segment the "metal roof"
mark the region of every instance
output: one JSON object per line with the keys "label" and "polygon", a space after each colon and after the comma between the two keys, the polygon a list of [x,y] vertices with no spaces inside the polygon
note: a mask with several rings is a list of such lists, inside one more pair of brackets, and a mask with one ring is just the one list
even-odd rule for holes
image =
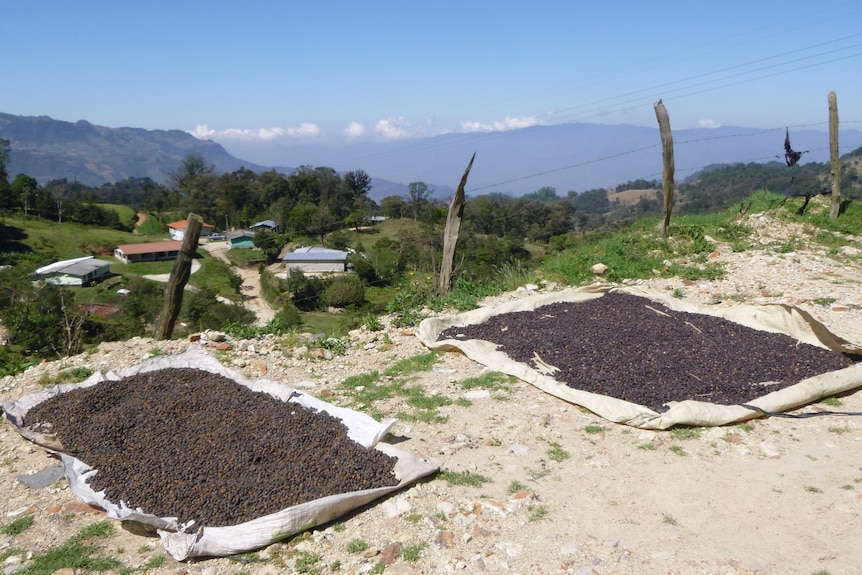
{"label": "metal roof", "polygon": [[302,247],[282,256],[282,261],[345,261],[348,255],[347,252],[321,247]]}
{"label": "metal roof", "polygon": [[64,273],[64,274],[83,277],[97,270],[110,266],[110,262],[100,259],[96,259],[92,256],[85,257],[57,262],[42,267],[36,270],[36,274]]}

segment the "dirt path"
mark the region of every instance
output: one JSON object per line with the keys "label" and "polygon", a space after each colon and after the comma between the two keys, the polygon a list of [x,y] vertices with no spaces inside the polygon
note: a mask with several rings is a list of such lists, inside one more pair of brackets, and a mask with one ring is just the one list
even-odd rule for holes
{"label": "dirt path", "polygon": [[[234,267],[233,270],[242,278],[243,282],[240,291],[243,297],[243,306],[255,314],[256,318],[254,325],[263,326],[269,323],[275,316],[275,311],[261,295],[260,274],[257,268],[248,268]],[[202,248],[212,255],[229,264],[231,263],[226,254],[230,244],[226,242],[207,242],[201,244]]]}

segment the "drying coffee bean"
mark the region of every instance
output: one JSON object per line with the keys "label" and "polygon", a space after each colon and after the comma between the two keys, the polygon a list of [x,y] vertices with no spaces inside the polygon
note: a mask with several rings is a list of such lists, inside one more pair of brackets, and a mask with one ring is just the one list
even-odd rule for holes
{"label": "drying coffee bean", "polygon": [[480,339],[494,343],[513,360],[532,366],[535,353],[546,363],[560,370],[553,374],[554,379],[573,388],[614,397],[645,406],[659,412],[666,410],[665,402],[693,399],[718,404],[743,403],[816,375],[848,367],[853,361],[841,354],[800,342],[786,335],[760,331],[715,316],[675,311],[643,297],[612,292],[591,301],[575,303],[555,303],[529,311],[499,314],[478,325],[448,328],[438,339]]}
{"label": "drying coffee bean", "polygon": [[181,523],[193,519],[198,525],[217,526],[233,525],[325,496],[398,484],[394,471],[395,459],[375,449],[367,449],[348,438],[346,426],[336,417],[247,388],[221,375],[190,368],[171,368],[135,375],[60,394],[28,410],[25,423],[50,423],[66,451],[99,471],[88,483],[97,491],[105,490],[107,500],[164,517],[178,517]]}

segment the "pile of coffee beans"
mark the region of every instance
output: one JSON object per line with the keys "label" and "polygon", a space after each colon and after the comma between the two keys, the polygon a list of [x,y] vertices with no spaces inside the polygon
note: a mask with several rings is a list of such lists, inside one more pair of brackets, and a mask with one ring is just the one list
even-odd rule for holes
{"label": "pile of coffee beans", "polygon": [[25,418],[27,426],[50,424],[66,451],[99,471],[88,483],[97,491],[105,490],[108,500],[163,517],[178,517],[181,523],[194,520],[197,525],[220,526],[233,525],[326,496],[398,484],[394,471],[395,459],[375,449],[366,449],[347,437],[347,428],[340,419],[248,388],[218,374],[191,368],[170,368],[135,375],[60,394],[30,409]]}
{"label": "pile of coffee beans", "polygon": [[660,411],[666,410],[665,402],[691,399],[720,404],[743,403],[812,376],[847,367],[853,362],[843,355],[800,342],[789,336],[755,330],[715,316],[674,311],[642,297],[613,292],[588,302],[551,304],[531,311],[502,314],[476,325],[448,328],[438,339],[479,339],[496,343],[500,350],[516,361],[532,366],[535,353],[546,363],[560,370],[552,375],[556,380],[573,388],[622,399]]}

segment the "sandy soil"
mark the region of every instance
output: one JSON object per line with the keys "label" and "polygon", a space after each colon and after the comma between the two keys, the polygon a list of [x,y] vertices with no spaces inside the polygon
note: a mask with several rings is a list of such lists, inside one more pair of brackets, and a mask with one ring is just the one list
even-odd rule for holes
{"label": "sandy soil", "polygon": [[[457,353],[444,353],[432,369],[418,374],[410,384],[453,401],[437,410],[446,421],[424,422],[402,417],[394,427],[391,441],[448,471],[331,523],[238,560],[225,558],[179,563],[164,554],[159,539],[143,537],[119,528],[112,538],[92,542],[103,552],[152,574],[369,573],[383,562],[386,574],[445,573],[681,574],[845,575],[862,573],[862,390],[800,409],[795,415],[826,413],[806,418],[768,418],[728,427],[652,432],[616,425],[517,381],[490,389],[469,387],[485,369]],[[858,241],[850,240],[837,254],[806,246],[804,232],[753,214],[752,249],[738,254],[721,245],[713,257],[728,264],[729,276],[725,280],[693,282],[663,279],[634,283],[662,290],[679,290],[684,298],[712,305],[777,302],[792,303],[816,315],[833,333],[862,344],[862,268]],[[0,493],[2,525],[29,514],[34,524],[20,535],[0,535],[0,554],[7,553],[5,571],[67,540],[83,526],[102,519],[98,511],[79,506],[63,480],[43,489],[28,489],[17,478],[55,465],[48,452],[24,440],[7,424],[0,428]],[[337,404],[348,404],[340,383],[348,376],[384,369],[401,359],[427,353],[410,330],[392,328],[384,317],[385,332],[353,334],[348,353],[327,360],[308,355],[296,356],[271,342],[232,342],[233,350],[216,355],[239,372],[278,379]],[[81,366],[104,370],[135,365],[154,349],[174,354],[190,343],[140,340],[102,345],[97,352],[40,365],[19,376],[0,379],[0,401],[12,401],[42,388],[39,382],[64,369]],[[405,397],[395,396],[373,405],[388,417],[412,411]],[[800,239],[798,251],[779,250],[783,233]],[[532,294],[525,290],[493,298],[487,305]],[[458,485],[446,478],[476,478],[474,485]]]}

